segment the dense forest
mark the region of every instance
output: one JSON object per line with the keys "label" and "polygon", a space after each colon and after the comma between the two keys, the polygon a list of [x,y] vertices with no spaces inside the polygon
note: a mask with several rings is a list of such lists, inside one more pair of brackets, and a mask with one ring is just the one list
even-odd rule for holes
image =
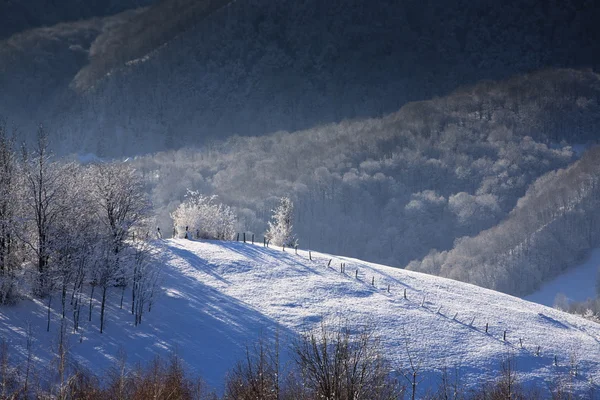
{"label": "dense forest", "polygon": [[[0,113],[10,118],[30,138],[41,120],[56,132],[52,143],[57,153],[94,153],[101,156],[124,156],[204,144],[208,140],[306,129],[334,122],[380,116],[396,111],[407,102],[445,95],[463,85],[487,79],[500,79],[546,67],[599,67],[597,43],[593,40],[600,9],[583,0],[557,1],[521,0],[514,2],[428,1],[426,7],[422,1],[268,1],[264,0],[224,1],[167,0],[139,9],[103,17],[103,12],[82,12],[79,20],[17,33],[0,42]],[[106,10],[117,9],[107,4]]]}
{"label": "dense forest", "polygon": [[521,295],[527,294],[546,280],[563,272],[569,267],[581,262],[591,249],[598,247],[600,243],[600,148],[596,147],[584,154],[583,158],[570,167],[546,174],[533,183],[506,220],[474,237],[462,238],[456,241],[452,250],[447,252],[434,251],[421,261],[411,263],[408,268],[464,281],[501,291]]}

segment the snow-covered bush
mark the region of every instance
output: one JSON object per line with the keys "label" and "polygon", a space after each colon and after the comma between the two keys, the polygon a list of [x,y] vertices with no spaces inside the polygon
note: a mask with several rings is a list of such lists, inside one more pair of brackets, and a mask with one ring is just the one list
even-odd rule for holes
{"label": "snow-covered bush", "polygon": [[217,202],[217,196],[205,196],[196,191],[188,191],[185,201],[171,214],[178,236],[188,235],[188,238],[195,237],[205,239],[231,240],[236,230],[236,216],[232,208],[226,205]]}
{"label": "snow-covered bush", "polygon": [[293,223],[292,225],[293,217],[294,205],[289,197],[281,197],[279,206],[273,210],[273,214],[271,220],[268,224],[268,229],[265,235],[275,246],[285,246],[292,247],[297,244],[297,240],[293,232]]}

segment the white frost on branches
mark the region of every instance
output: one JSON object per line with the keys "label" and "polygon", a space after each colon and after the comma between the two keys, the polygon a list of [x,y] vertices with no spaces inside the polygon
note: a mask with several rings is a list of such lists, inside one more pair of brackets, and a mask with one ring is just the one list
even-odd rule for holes
{"label": "white frost on branches", "polygon": [[217,202],[217,196],[205,196],[196,191],[188,191],[185,201],[171,214],[179,237],[187,234],[189,239],[193,237],[204,239],[231,240],[236,231],[236,216],[232,208],[226,205]]}
{"label": "white frost on branches", "polygon": [[281,197],[279,206],[273,210],[272,220],[268,222],[268,229],[265,235],[275,246],[282,246],[293,247],[297,244],[297,240],[293,232],[293,219],[294,205],[292,201],[289,197]]}

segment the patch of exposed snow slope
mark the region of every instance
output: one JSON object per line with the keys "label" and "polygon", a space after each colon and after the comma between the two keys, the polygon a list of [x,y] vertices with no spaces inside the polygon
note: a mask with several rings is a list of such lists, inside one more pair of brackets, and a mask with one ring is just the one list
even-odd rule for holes
{"label": "patch of exposed snow slope", "polygon": [[568,301],[575,301],[579,302],[596,297],[596,285],[599,267],[600,267],[600,249],[595,249],[586,262],[579,266],[571,269],[553,280],[545,284],[536,292],[523,298],[525,299],[534,302],[549,306],[553,306],[557,295],[562,293],[566,296]]}

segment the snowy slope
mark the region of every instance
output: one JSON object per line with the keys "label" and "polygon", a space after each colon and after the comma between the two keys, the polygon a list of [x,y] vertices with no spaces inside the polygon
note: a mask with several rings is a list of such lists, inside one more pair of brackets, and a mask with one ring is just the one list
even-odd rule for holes
{"label": "snowy slope", "polygon": [[596,285],[598,272],[600,265],[600,249],[596,249],[592,253],[587,261],[581,265],[574,268],[570,269],[553,280],[545,284],[536,292],[524,298],[527,300],[553,307],[555,299],[558,294],[564,294],[569,301],[584,301],[588,299],[592,299],[596,297]]}
{"label": "snowy slope", "polygon": [[[156,354],[176,351],[194,372],[199,373],[212,386],[221,391],[224,375],[241,356],[246,345],[254,343],[262,332],[278,330],[284,343],[305,329],[315,328],[323,319],[343,318],[352,324],[372,323],[382,338],[386,355],[400,368],[406,358],[407,349],[412,352],[435,384],[441,367],[459,368],[462,382],[467,385],[479,384],[484,377],[495,378],[502,358],[509,354],[514,355],[523,381],[547,387],[546,382],[556,379],[556,371],[568,372],[570,359],[576,360],[579,374],[573,379],[581,390],[589,388],[590,382],[600,382],[600,325],[547,307],[464,283],[345,258],[313,253],[311,262],[306,251],[294,252],[235,242],[198,242],[183,240],[168,240],[164,251],[167,261],[162,268],[161,295],[141,326],[136,328],[127,309],[129,304],[127,295],[123,311],[119,308],[120,292],[115,289],[109,300],[108,325],[103,336],[98,333],[98,307],[94,308],[93,322],[84,324],[83,335],[70,335],[70,352],[75,362],[96,371],[111,367],[120,347],[127,351],[129,363],[152,358]],[[45,307],[42,303],[24,302],[18,306],[0,308],[0,335],[9,341],[15,362],[24,356],[27,320],[31,324],[36,340],[34,347],[39,355],[39,365],[45,365],[51,358],[59,324],[59,314],[54,314],[50,334],[46,333]],[[346,274],[339,273],[341,262],[346,263]],[[556,355],[559,366],[552,366]],[[485,332],[485,324],[489,322],[489,333]],[[507,341],[502,340],[506,329]]]}

